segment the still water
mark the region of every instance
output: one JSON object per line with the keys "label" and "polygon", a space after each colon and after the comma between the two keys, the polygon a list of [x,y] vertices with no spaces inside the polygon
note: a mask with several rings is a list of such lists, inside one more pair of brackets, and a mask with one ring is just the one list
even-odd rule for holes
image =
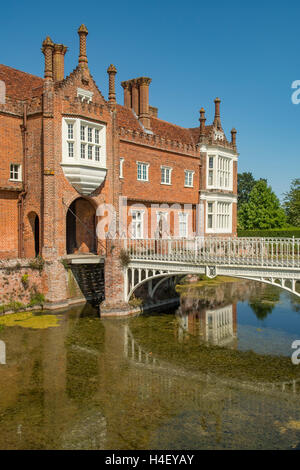
{"label": "still water", "polygon": [[180,306],[168,311],[147,313],[128,319],[99,319],[91,306],[73,308],[56,316],[15,317],[8,323],[0,324],[0,339],[6,346],[6,364],[0,364],[0,449],[295,449],[300,447],[300,367],[291,364],[291,343],[300,337],[300,304],[296,298],[275,287],[248,281],[239,281],[210,286],[181,288]]}

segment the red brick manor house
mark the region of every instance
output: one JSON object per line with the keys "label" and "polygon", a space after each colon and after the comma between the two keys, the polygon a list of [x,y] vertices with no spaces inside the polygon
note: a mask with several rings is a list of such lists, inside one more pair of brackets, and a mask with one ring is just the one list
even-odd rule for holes
{"label": "red brick manor house", "polygon": [[236,131],[232,128],[230,141],[225,137],[220,118],[220,99],[215,98],[215,116],[212,125],[206,125],[205,110],[200,110],[200,124],[192,128],[185,128],[158,119],[158,109],[149,105],[149,88],[151,79],[146,77],[134,78],[121,83],[124,90],[124,105],[117,104],[115,90],[116,68],[111,64],[108,69],[109,89],[108,99],[104,98],[90,72],[86,51],[87,28],[82,24],[78,30],[80,48],[78,66],[66,77],[64,71],[64,57],[68,48],[62,44],[56,44],[47,36],[41,47],[44,55],[44,79],[0,64],[0,78],[6,99],[0,102],[0,223],[0,258],[2,263],[14,260],[28,260],[40,254],[46,263],[41,287],[50,303],[61,304],[71,298],[66,271],[60,260],[68,254],[86,252],[100,253],[104,245],[96,236],[96,227],[104,214],[96,210],[103,204],[109,204],[116,208],[116,217],[119,221],[119,196],[126,197],[126,226],[120,227],[129,238],[142,238],[162,236],[162,225],[169,236],[181,237],[214,235],[231,236],[236,234],[237,178],[237,164]]}

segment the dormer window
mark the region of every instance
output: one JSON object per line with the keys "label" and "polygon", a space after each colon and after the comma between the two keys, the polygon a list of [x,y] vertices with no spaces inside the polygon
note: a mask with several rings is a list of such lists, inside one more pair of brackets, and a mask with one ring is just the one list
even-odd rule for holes
{"label": "dormer window", "polygon": [[82,102],[86,102],[88,103],[92,102],[93,94],[93,92],[81,88],[77,88],[77,97],[79,97]]}
{"label": "dormer window", "polygon": [[217,131],[215,131],[215,140],[222,140],[224,139],[224,135],[223,132]]}

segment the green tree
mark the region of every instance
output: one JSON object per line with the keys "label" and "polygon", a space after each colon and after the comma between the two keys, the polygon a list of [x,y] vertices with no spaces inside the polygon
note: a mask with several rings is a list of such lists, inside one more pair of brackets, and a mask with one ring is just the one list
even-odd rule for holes
{"label": "green tree", "polygon": [[256,181],[253,176],[251,172],[244,172],[238,174],[238,181],[237,179],[238,187],[238,207],[240,207],[243,203],[248,202],[250,193],[253,188],[255,185]]}
{"label": "green tree", "polygon": [[266,180],[258,180],[250,193],[248,202],[244,202],[241,206],[238,212],[238,222],[240,227],[244,229],[261,229],[280,228],[285,226],[286,222],[286,216],[284,211],[280,204],[279,200],[269,185],[268,187]]}
{"label": "green tree", "polygon": [[[251,172],[244,172],[238,174],[238,188],[237,193],[238,191],[238,208],[240,208],[242,204],[249,201],[249,196],[257,181],[253,176]],[[267,180],[263,178],[259,179],[267,182]]]}
{"label": "green tree", "polygon": [[290,191],[284,194],[284,207],[287,217],[287,222],[292,225],[296,227],[300,227],[300,178],[297,178],[291,181]]}

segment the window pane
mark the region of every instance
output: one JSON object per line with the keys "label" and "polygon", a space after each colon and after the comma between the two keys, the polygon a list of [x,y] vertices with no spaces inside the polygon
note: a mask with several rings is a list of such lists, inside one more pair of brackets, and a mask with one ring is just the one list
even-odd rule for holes
{"label": "window pane", "polygon": [[73,139],[73,124],[69,123],[68,124],[68,139]]}
{"label": "window pane", "polygon": [[81,158],[84,159],[85,159],[85,144],[81,143]]}
{"label": "window pane", "polygon": [[95,147],[95,159],[96,161],[100,161],[100,149],[99,147]]}
{"label": "window pane", "polygon": [[74,144],[72,142],[68,142],[68,155],[70,158],[74,157]]}
{"label": "window pane", "polygon": [[81,140],[83,140],[84,142],[85,138],[85,126],[83,125],[82,124],[80,128],[80,132]]}
{"label": "window pane", "polygon": [[99,144],[99,130],[97,129],[95,129],[95,143],[98,144]]}
{"label": "window pane", "polygon": [[88,142],[92,142],[92,128],[90,127],[88,127]]}
{"label": "window pane", "polygon": [[92,151],[93,147],[90,145],[88,145],[88,159],[90,159],[91,161],[92,157]]}

